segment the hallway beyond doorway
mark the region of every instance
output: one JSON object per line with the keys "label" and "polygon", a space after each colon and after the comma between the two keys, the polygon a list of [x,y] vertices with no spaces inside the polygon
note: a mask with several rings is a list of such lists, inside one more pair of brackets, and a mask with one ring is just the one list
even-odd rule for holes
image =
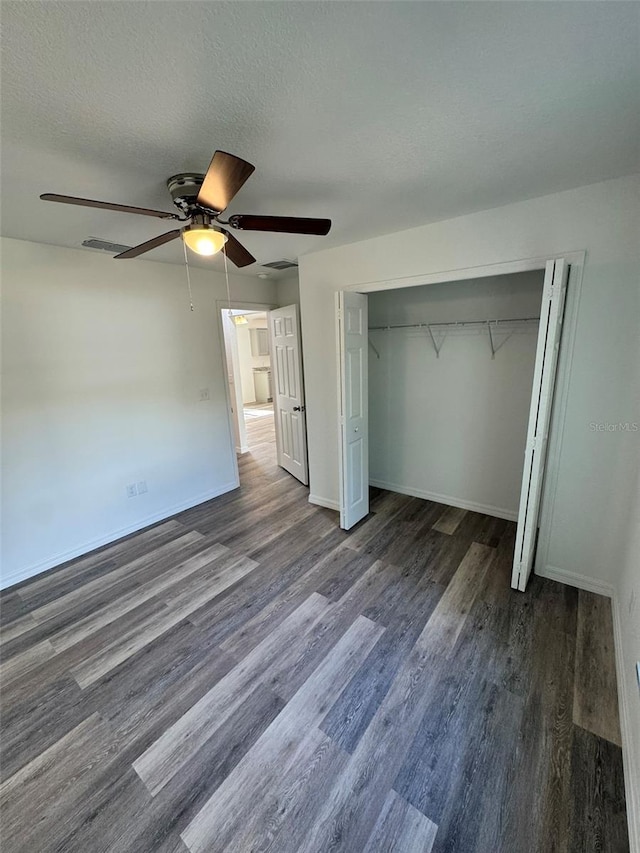
{"label": "hallway beyond doorway", "polygon": [[248,449],[247,455],[251,455],[255,461],[265,473],[272,473],[278,467],[277,462],[274,411],[272,403],[253,403],[245,404],[243,411]]}
{"label": "hallway beyond doorway", "polygon": [[251,418],[256,418],[273,416],[274,411],[272,402],[264,403],[253,402],[243,405],[245,421]]}

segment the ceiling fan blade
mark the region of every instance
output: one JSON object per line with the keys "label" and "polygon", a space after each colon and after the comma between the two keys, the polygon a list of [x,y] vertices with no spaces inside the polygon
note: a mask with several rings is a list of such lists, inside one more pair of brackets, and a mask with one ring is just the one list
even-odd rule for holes
{"label": "ceiling fan blade", "polygon": [[227,237],[227,241],[223,249],[223,251],[236,267],[243,267],[256,262],[256,260],[246,248],[230,233],[222,229]]}
{"label": "ceiling fan blade", "polygon": [[196,203],[200,206],[220,214],[225,209],[255,169],[253,165],[231,154],[221,151],[216,151],[212,159],[197,197]]}
{"label": "ceiling fan blade", "polygon": [[182,221],[180,217],[176,214],[163,211],[94,200],[50,193],[46,193],[39,196],[41,200],[57,202],[62,203],[103,209],[155,217],[165,219],[173,219]]}
{"label": "ceiling fan blade", "polygon": [[232,227],[242,230],[248,230],[317,235],[327,235],[331,227],[331,220],[325,219],[294,217],[247,215],[234,214],[229,219],[229,223]]}
{"label": "ceiling fan blade", "polygon": [[134,258],[153,249],[179,237],[181,233],[181,229],[177,229],[154,238],[117,255],[114,256],[115,259],[127,259]]}

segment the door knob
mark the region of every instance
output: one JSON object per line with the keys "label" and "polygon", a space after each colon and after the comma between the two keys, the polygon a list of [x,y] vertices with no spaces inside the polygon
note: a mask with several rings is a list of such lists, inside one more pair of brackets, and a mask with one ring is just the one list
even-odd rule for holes
{"label": "door knob", "polygon": [[305,407],[303,406],[294,406],[293,409],[293,411],[298,411],[303,412],[305,411]]}

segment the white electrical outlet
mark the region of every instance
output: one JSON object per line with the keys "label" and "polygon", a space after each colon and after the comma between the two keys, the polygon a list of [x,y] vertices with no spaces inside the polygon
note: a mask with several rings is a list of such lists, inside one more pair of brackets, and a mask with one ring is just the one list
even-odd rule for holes
{"label": "white electrical outlet", "polygon": [[126,490],[127,496],[131,498],[132,497],[136,496],[138,493],[136,486],[136,484],[130,484],[126,486]]}
{"label": "white electrical outlet", "polygon": [[210,395],[209,388],[201,388],[199,392],[199,397],[200,401],[209,401],[210,399]]}
{"label": "white electrical outlet", "polygon": [[139,495],[144,494],[148,492],[147,484],[145,480],[144,480],[137,482],[137,494]]}

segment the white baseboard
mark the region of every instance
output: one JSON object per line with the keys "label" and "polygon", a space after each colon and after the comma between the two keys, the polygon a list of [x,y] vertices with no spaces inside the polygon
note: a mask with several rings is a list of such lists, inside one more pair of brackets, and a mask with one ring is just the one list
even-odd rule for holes
{"label": "white baseboard", "polygon": [[386,490],[456,507],[512,521],[517,521],[519,512],[489,505],[478,503],[457,498],[385,481],[370,479],[370,485]]}
{"label": "white baseboard", "polygon": [[575,587],[576,588],[613,598],[614,594],[614,589],[612,585],[604,581],[586,576],[566,570],[547,565],[547,566],[536,568],[535,573],[542,577]]}
{"label": "white baseboard", "polygon": [[239,483],[235,481],[219,488],[214,489],[188,500],[159,511],[132,524],[117,530],[111,531],[95,539],[79,544],[68,550],[57,554],[37,563],[22,568],[10,574],[3,574],[0,580],[0,589],[5,589],[78,557],[86,554],[104,545],[109,544],[121,538],[221,495],[238,487]]}
{"label": "white baseboard", "polygon": [[[634,733],[631,725],[630,703],[639,699],[636,695],[637,685],[634,677],[626,678],[623,654],[622,625],[620,615],[618,596],[614,594],[612,601],[614,640],[621,731],[627,817],[630,840],[630,853],[640,853],[640,767],[635,767],[635,752],[633,746]],[[630,697],[628,689],[629,683],[634,695]],[[635,737],[640,737],[640,733],[636,733]]]}
{"label": "white baseboard", "polygon": [[325,498],[315,495],[310,494],[308,499],[309,503],[340,512],[339,502],[331,499]]}

